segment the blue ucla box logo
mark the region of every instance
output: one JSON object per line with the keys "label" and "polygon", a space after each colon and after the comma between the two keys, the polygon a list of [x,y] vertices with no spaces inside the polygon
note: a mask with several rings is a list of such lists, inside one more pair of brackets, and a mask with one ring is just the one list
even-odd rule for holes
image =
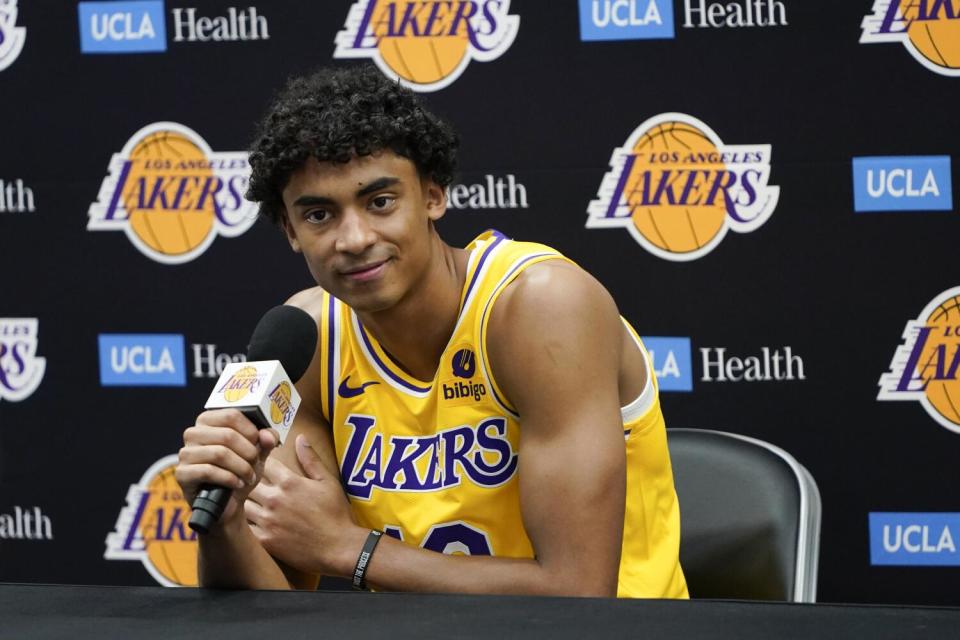
{"label": "blue ucla box logo", "polygon": [[654,370],[660,391],[669,391],[690,392],[693,388],[693,382],[691,358],[691,342],[689,337],[641,337],[653,361]]}
{"label": "blue ucla box logo", "polygon": [[81,49],[82,53],[125,53],[158,52],[166,51],[166,38],[163,0],[137,0],[139,1],[79,2],[78,9]]}
{"label": "blue ucla box logo", "polygon": [[674,38],[674,28],[673,5],[670,0],[579,0],[579,8],[581,40],[585,41],[608,40],[657,39]]}
{"label": "blue ucla box logo", "polygon": [[887,211],[952,211],[951,161],[949,156],[902,156],[898,157],[861,157],[853,159],[854,203],[856,212]]}
{"label": "blue ucla box logo", "polygon": [[98,336],[99,346],[100,377],[102,386],[186,386],[186,378],[184,336],[176,334],[102,334]]}
{"label": "blue ucla box logo", "polygon": [[882,565],[960,566],[960,554],[957,550],[957,544],[960,540],[960,513],[869,513],[871,565]]}

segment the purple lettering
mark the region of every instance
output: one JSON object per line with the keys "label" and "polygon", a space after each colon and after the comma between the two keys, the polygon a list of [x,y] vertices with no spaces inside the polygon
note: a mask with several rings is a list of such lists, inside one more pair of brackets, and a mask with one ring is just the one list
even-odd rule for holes
{"label": "purple lettering", "polygon": [[911,389],[910,384],[916,380],[913,376],[927,340],[932,329],[931,327],[922,327],[919,331],[914,347],[905,366],[900,380],[896,388],[896,392],[903,392],[924,391],[927,385],[926,381],[923,382],[919,389]]}
{"label": "purple lettering", "polygon": [[357,32],[355,40],[352,47],[356,49],[369,48],[376,48],[379,40],[375,37],[372,45],[368,47],[363,47],[362,43],[370,23],[372,16],[377,4],[378,0],[369,0],[369,1]]}
{"label": "purple lettering", "polygon": [[114,220],[118,205],[133,162],[128,160],[124,162],[106,213],[104,217],[105,220]]}
{"label": "purple lettering", "polygon": [[353,428],[341,465],[341,475],[342,481],[346,482],[352,473],[357,463],[358,458],[368,433],[375,426],[375,419],[369,416],[351,415],[346,419],[345,424]]}
{"label": "purple lettering", "polygon": [[620,202],[623,197],[624,190],[631,173],[637,157],[633,154],[628,154],[626,159],[613,195],[610,200],[610,203],[604,217],[607,218],[629,217],[630,211],[623,215],[617,216],[617,210]]}
{"label": "purple lettering", "polygon": [[[516,469],[519,460],[505,437],[506,431],[506,421],[502,418],[492,418],[481,423],[477,428],[477,442],[483,450],[496,452],[499,456],[497,462],[491,465],[487,464],[483,457],[482,452],[478,451],[474,454],[473,459],[477,474],[483,474],[483,476],[475,476],[472,469],[467,469],[467,473],[473,481],[486,486],[500,484],[510,478]],[[493,427],[496,435],[491,437],[487,431]]]}
{"label": "purple lettering", "polygon": [[[465,471],[472,468],[467,455],[474,445],[475,437],[473,430],[468,426],[463,426],[451,430],[445,431],[440,434],[444,444],[444,486],[452,486],[458,483],[458,475],[455,470],[455,463],[459,460],[462,467]],[[458,437],[461,446],[457,447]]]}
{"label": "purple lettering", "polygon": [[910,23],[905,24],[904,28],[898,31],[895,31],[891,28],[898,15],[899,11],[900,0],[891,0],[890,4],[881,24],[879,31],[879,33],[906,33],[909,29]]}

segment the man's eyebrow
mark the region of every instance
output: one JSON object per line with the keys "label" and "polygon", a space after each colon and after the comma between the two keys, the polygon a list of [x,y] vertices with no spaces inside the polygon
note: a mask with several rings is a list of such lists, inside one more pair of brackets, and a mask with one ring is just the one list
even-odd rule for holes
{"label": "man's eyebrow", "polygon": [[331,205],[335,204],[333,200],[327,197],[310,195],[303,195],[296,199],[293,203],[294,206],[304,206],[327,205]]}
{"label": "man's eyebrow", "polygon": [[400,182],[400,179],[396,177],[382,177],[375,180],[356,192],[356,197],[361,197],[382,189],[391,186]]}

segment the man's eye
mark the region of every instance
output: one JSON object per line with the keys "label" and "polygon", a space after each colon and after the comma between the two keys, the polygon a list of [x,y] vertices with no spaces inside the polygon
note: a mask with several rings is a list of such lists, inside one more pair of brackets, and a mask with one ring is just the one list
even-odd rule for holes
{"label": "man's eye", "polygon": [[384,196],[378,196],[372,199],[371,204],[372,208],[377,209],[383,209],[387,208],[392,205],[395,199],[393,197],[382,195]]}
{"label": "man's eye", "polygon": [[329,217],[329,213],[325,210],[319,209],[317,210],[312,210],[308,211],[304,214],[304,218],[306,221],[316,223],[325,221]]}

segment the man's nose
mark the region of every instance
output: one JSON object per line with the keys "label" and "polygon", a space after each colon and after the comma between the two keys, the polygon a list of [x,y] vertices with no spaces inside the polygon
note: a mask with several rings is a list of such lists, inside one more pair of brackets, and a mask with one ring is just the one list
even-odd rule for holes
{"label": "man's nose", "polygon": [[377,239],[377,234],[371,226],[365,213],[350,208],[343,211],[338,231],[336,243],[336,251],[354,254],[361,254],[375,243]]}

